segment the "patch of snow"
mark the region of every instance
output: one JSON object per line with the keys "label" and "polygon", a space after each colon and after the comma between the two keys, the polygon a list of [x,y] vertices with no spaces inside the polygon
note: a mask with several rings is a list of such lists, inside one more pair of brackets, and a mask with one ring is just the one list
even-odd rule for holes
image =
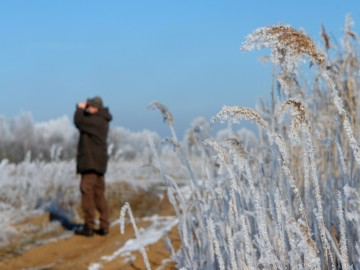
{"label": "patch of snow", "polygon": [[95,263],[91,264],[88,268],[88,270],[99,270],[103,268],[102,265],[101,265],[97,263]]}
{"label": "patch of snow", "polygon": [[149,218],[142,219],[153,223],[143,231],[141,235],[141,239],[129,239],[120,249],[116,251],[111,255],[102,257],[102,260],[107,261],[111,261],[115,258],[124,254],[138,250],[142,247],[155,243],[164,235],[168,233],[172,228],[174,226],[178,223],[177,219],[173,217],[161,217],[156,215]]}

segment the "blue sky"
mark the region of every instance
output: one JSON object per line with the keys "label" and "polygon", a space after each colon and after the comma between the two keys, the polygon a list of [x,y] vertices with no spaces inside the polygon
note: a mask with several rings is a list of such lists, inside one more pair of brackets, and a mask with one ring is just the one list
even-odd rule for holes
{"label": "blue sky", "polygon": [[318,43],[322,23],[334,37],[341,38],[346,13],[351,14],[355,23],[355,31],[359,33],[360,15],[360,4],[357,0],[275,1],[195,1],[155,0],[143,1],[41,0],[14,0],[10,1],[0,0],[0,114],[10,118],[24,112],[31,112],[35,121],[44,121],[67,115],[72,116],[76,102],[95,95],[101,95],[114,116],[113,125],[122,126],[134,131],[146,129],[158,131],[162,135],[169,134],[159,112],[147,110],[147,105],[154,101],[159,101],[166,105],[174,115],[176,129],[181,136],[194,118],[201,116],[208,120],[220,110],[223,105],[236,105],[254,107],[259,97],[268,98],[271,84],[271,66],[259,62],[258,57],[267,53],[242,53],[239,49],[246,36],[259,27],[281,23],[290,25],[297,29],[302,28]]}

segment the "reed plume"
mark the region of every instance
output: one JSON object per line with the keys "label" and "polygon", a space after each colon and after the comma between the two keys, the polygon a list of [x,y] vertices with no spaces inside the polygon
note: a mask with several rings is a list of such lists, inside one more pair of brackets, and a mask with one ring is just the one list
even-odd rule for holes
{"label": "reed plume", "polygon": [[241,119],[249,120],[258,124],[262,127],[266,129],[268,128],[266,123],[264,119],[260,116],[260,114],[253,110],[254,109],[244,107],[236,106],[223,106],[221,110],[217,113],[215,117],[212,118],[212,122],[215,122],[217,118],[218,119],[222,122],[229,121],[230,124],[234,124],[239,122],[240,118]]}
{"label": "reed plume", "polygon": [[172,114],[170,112],[166,106],[159,102],[156,101],[150,104],[149,104],[148,108],[151,109],[159,109],[162,114],[164,122],[166,122],[170,125],[173,125],[174,122]]}
{"label": "reed plume", "polygon": [[292,62],[302,57],[308,57],[313,62],[324,68],[326,65],[326,58],[322,52],[305,33],[297,31],[290,26],[284,25],[278,25],[274,26],[270,26],[259,28],[249,35],[247,37],[241,48],[242,51],[250,51],[254,49],[261,49],[267,47],[272,49],[272,53],[273,61],[279,64],[288,62]]}
{"label": "reed plume", "polygon": [[326,50],[328,50],[332,47],[332,43],[330,38],[327,32],[326,31],[324,24],[323,26],[322,24],[321,37],[323,39],[324,45]]}
{"label": "reed plume", "polygon": [[178,150],[178,152],[182,161],[187,168],[189,172],[192,182],[193,186],[195,187],[198,185],[197,180],[194,175],[193,171],[187,158],[184,153],[184,152],[180,146],[180,144],[177,137],[173,123],[174,123],[173,117],[172,115],[166,106],[159,102],[153,102],[147,107],[150,109],[158,109],[162,112],[164,122],[167,122],[169,126],[173,139],[167,141],[169,142],[175,146]]}

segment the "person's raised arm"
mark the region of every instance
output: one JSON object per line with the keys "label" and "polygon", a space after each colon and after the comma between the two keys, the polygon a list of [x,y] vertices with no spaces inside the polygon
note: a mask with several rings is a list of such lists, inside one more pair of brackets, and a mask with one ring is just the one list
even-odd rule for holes
{"label": "person's raised arm", "polygon": [[86,132],[92,134],[96,133],[97,123],[94,118],[90,116],[98,111],[96,107],[93,111],[91,106],[90,106],[85,102],[79,102],[76,106],[76,110],[74,116],[74,123],[77,128],[81,131]]}

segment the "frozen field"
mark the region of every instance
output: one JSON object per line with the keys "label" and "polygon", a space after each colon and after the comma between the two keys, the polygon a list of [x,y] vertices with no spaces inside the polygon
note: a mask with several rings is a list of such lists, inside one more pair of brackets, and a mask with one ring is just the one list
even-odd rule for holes
{"label": "frozen field", "polygon": [[[261,101],[257,110],[238,106],[224,106],[211,121],[224,123],[224,130],[212,135],[209,120],[196,118],[180,141],[173,125],[173,114],[162,103],[153,103],[150,107],[161,112],[172,133],[169,138],[161,138],[150,130],[136,134],[119,127],[113,127],[110,136],[109,152],[110,158],[107,180],[111,187],[121,183],[144,190],[165,191],[175,211],[177,225],[182,247],[171,255],[180,269],[360,269],[360,195],[359,190],[360,142],[360,75],[359,38],[352,30],[352,19],[347,17],[344,38],[338,45],[333,44],[324,28],[322,33],[323,45],[321,49],[304,33],[284,25],[260,28],[249,36],[242,47],[244,51],[267,48],[271,51],[270,59],[274,67],[274,82],[270,97]],[[33,230],[52,230],[52,224],[41,228],[25,227],[20,232],[16,225],[31,215],[55,207],[68,210],[75,216],[79,196],[78,189],[79,180],[75,173],[74,153],[76,134],[69,119],[64,118],[41,124],[32,123],[30,115],[22,115],[15,119],[0,119],[2,160],[0,166],[0,200],[1,220],[0,243],[5,246],[16,236],[26,235]],[[250,121],[258,128],[256,133],[241,128],[242,121]]]}

